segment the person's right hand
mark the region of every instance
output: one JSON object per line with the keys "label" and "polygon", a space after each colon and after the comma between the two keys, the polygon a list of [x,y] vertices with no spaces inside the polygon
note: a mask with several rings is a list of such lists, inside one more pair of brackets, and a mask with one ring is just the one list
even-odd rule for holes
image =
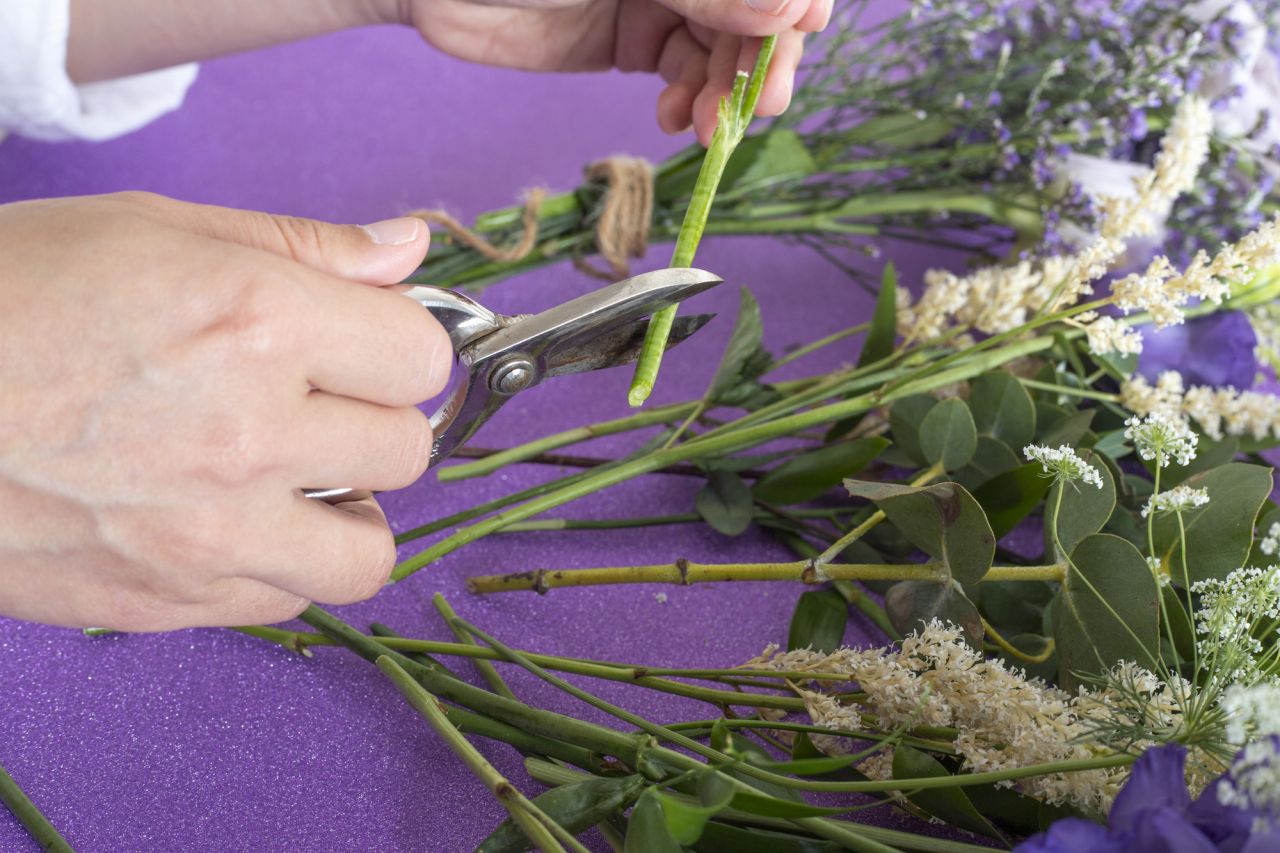
{"label": "person's right hand", "polygon": [[0,207],[0,614],[61,625],[138,631],[284,621],[313,601],[337,604],[366,599],[384,584],[395,561],[392,535],[372,498],[332,506],[301,496],[302,487],[400,488],[414,482],[427,466],[432,438],[428,420],[415,406],[443,390],[453,360],[448,339],[438,322],[416,302],[382,286],[400,281],[422,261],[429,238],[424,222],[402,219],[363,228],[187,204],[146,194],[22,202]]}

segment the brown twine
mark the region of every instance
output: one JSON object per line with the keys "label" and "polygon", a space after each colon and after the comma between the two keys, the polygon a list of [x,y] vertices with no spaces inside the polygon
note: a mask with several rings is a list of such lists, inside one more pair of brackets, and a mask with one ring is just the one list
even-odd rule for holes
{"label": "brown twine", "polygon": [[[585,170],[587,179],[604,183],[605,189],[596,226],[596,241],[600,254],[609,265],[610,271],[599,270],[580,258],[574,258],[575,266],[591,275],[610,280],[627,277],[629,270],[628,259],[641,257],[646,249],[653,209],[653,167],[641,158],[617,156],[591,163]],[[522,218],[522,232],[515,244],[500,248],[443,210],[419,210],[408,213],[445,229],[453,238],[490,260],[501,262],[514,262],[525,258],[535,248],[539,227],[538,213],[546,197],[546,189],[534,188],[527,193]]]}
{"label": "brown twine", "polygon": [[652,166],[642,158],[616,156],[592,163],[584,170],[588,179],[604,183],[606,188],[596,229],[596,241],[600,254],[610,267],[608,271],[600,270],[581,258],[575,258],[575,267],[596,277],[612,280],[629,276],[629,258],[641,258],[646,250],[653,211],[654,195]]}

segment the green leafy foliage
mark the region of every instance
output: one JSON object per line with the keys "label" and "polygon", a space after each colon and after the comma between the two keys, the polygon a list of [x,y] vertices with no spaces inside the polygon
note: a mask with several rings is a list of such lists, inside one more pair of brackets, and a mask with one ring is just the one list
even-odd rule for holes
{"label": "green leafy foliage", "polygon": [[1179,583],[1222,578],[1245,563],[1252,544],[1255,519],[1273,489],[1272,469],[1245,463],[1233,462],[1190,477],[1184,484],[1191,488],[1204,488],[1211,498],[1207,505],[1182,514],[1185,529],[1186,569],[1189,579],[1183,574],[1183,558],[1176,516],[1166,515],[1157,519],[1155,526],[1157,555]]}
{"label": "green leafy foliage", "polygon": [[894,403],[890,410],[890,428],[895,447],[907,458],[921,465],[928,464],[921,447],[920,436],[920,426],[925,418],[938,402],[933,396],[925,394],[906,396]]}
{"label": "green leafy foliage", "polygon": [[1078,447],[1089,432],[1096,411],[1091,409],[1073,412],[1056,405],[1041,402],[1036,404],[1036,415],[1037,431],[1035,443],[1055,447],[1063,445]]}
{"label": "green leafy foliage", "polygon": [[753,490],[756,498],[766,503],[781,505],[803,502],[819,497],[840,485],[845,478],[854,476],[883,453],[890,443],[888,439],[876,435],[833,444],[794,456],[768,472],[756,484]]}
{"label": "green leafy foliage", "polygon": [[898,282],[896,270],[893,264],[889,263],[884,268],[869,331],[868,331],[857,364],[861,366],[874,363],[888,357],[892,352],[896,336],[897,320],[897,292]]}
{"label": "green leafy foliage", "polygon": [[994,371],[977,378],[970,388],[969,405],[978,433],[1000,440],[1010,447],[1019,450],[1031,442],[1035,435],[1036,421],[1035,405],[1021,382],[1008,371]]}
{"label": "green leafy foliage", "polygon": [[[536,797],[533,801],[541,810],[566,830],[576,835],[599,823],[618,811],[625,808],[639,796],[645,785],[645,779],[637,774],[623,777],[594,777],[553,788]],[[514,853],[529,850],[533,847],[524,832],[508,817],[478,847],[476,853]]]}
{"label": "green leafy foliage", "polygon": [[953,475],[955,480],[974,492],[995,477],[1017,468],[1023,462],[1005,442],[983,435],[978,435],[974,456],[965,467]]}
{"label": "green leafy foliage", "polygon": [[709,403],[728,406],[743,405],[760,397],[763,390],[757,381],[773,362],[772,356],[762,347],[763,329],[758,302],[746,288],[740,290],[740,305],[733,332],[705,396]]}
{"label": "green leafy foliage", "polygon": [[624,846],[624,853],[681,853],[682,847],[670,830],[663,808],[664,804],[657,789],[650,787],[639,797],[628,821]]}
{"label": "green leafy foliage", "polygon": [[791,619],[787,649],[811,648],[818,652],[829,653],[842,644],[848,617],[848,607],[843,597],[833,590],[810,590],[800,595]]}
{"label": "green leafy foliage", "polygon": [[1158,614],[1159,589],[1145,558],[1130,542],[1109,534],[1094,534],[1083,539],[1072,551],[1070,568],[1059,592],[1051,606],[1051,616],[1060,664],[1059,682],[1069,689],[1076,684],[1077,674],[1099,674],[1121,661],[1134,661],[1152,670],[1159,647]]}
{"label": "green leafy foliage", "polygon": [[1043,475],[1041,467],[1038,463],[1029,463],[1004,472],[985,482],[973,494],[985,513],[995,536],[999,538],[1010,532],[1041,503],[1052,482]]}
{"label": "green leafy foliage", "polygon": [[972,646],[980,650],[984,631],[979,611],[955,582],[901,581],[889,588],[885,595],[884,606],[891,623],[901,635],[921,630],[934,619],[955,624],[963,629],[966,641]]}
{"label": "green leafy foliage", "polygon": [[[924,811],[947,822],[970,831],[1002,840],[1001,835],[989,821],[976,809],[962,787],[948,787],[905,792],[909,800]],[[927,753],[909,746],[899,745],[894,749],[892,768],[894,779],[932,778],[951,775],[939,761]]]}
{"label": "green leafy foliage", "polygon": [[940,463],[945,471],[955,471],[967,465],[976,451],[977,433],[973,417],[967,404],[959,398],[951,398],[940,402],[929,411],[920,427],[920,445],[926,461],[932,465]]}
{"label": "green leafy foliage", "polygon": [[976,584],[989,570],[994,556],[995,538],[981,506],[967,490],[955,483],[943,483],[925,487],[917,487],[853,480],[847,480],[845,484],[851,495],[872,500],[911,543],[940,562],[951,578],[964,585]]}
{"label": "green leafy foliage", "polygon": [[670,836],[681,844],[691,844],[700,837],[707,822],[713,817],[725,809],[734,798],[735,789],[732,783],[713,770],[701,772],[698,782],[698,803],[692,803],[685,799],[660,791],[656,793]]}
{"label": "green leafy foliage", "polygon": [[1047,549],[1052,553],[1052,537],[1053,507],[1059,506],[1058,501],[1061,492],[1061,504],[1056,516],[1056,528],[1063,553],[1070,553],[1083,539],[1102,530],[1110,518],[1116,505],[1116,485],[1108,467],[1100,463],[1098,456],[1090,451],[1080,454],[1082,459],[1099,470],[1102,487],[1077,482],[1055,483],[1049,491],[1045,504],[1046,521],[1045,530]]}
{"label": "green leafy foliage", "polygon": [[[737,146],[720,179],[719,192],[721,196],[756,185],[763,179],[777,180],[780,175],[798,179],[813,173],[817,166],[798,133],[787,128],[774,128],[765,132],[745,137]],[[676,168],[655,185],[656,200],[660,202],[673,202],[692,194],[702,160],[701,156],[683,158]],[[703,153],[700,145],[694,154]]]}
{"label": "green leafy foliage", "polygon": [[834,843],[808,837],[777,832],[753,827],[749,829],[718,822],[707,823],[702,837],[691,848],[700,853],[725,853],[729,851],[736,853],[838,853],[843,849]]}
{"label": "green leafy foliage", "polygon": [[738,475],[726,470],[713,470],[708,477],[708,481],[698,492],[695,503],[699,515],[715,530],[725,535],[734,536],[741,534],[750,526],[755,510],[751,489]]}

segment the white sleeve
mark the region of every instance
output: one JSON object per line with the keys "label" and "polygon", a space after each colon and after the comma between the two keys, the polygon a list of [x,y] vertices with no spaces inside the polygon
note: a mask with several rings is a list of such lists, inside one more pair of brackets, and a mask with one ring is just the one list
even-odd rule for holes
{"label": "white sleeve", "polygon": [[66,52],[69,23],[69,0],[0,0],[0,137],[7,131],[38,140],[84,139],[101,140],[127,133],[178,107],[196,76],[196,65],[185,65],[110,81],[76,86],[66,74]]}

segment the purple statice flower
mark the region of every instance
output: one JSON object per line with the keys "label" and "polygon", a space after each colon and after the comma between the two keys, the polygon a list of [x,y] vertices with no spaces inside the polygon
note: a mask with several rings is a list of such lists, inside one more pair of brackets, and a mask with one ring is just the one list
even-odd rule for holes
{"label": "purple statice flower", "polygon": [[[1206,787],[1193,802],[1185,778],[1186,749],[1178,743],[1149,748],[1135,763],[1129,780],[1117,796],[1105,826],[1079,818],[1066,818],[1053,823],[1048,830],[1029,838],[1016,848],[1017,853],[1232,853],[1264,853],[1280,849],[1280,818],[1271,803],[1256,803],[1225,795],[1243,787],[1236,775],[1259,770],[1244,759],[1248,748],[1239,754],[1230,770]],[[1280,754],[1280,736],[1272,736],[1263,740],[1273,759]],[[1268,766],[1263,772],[1276,772]]]}
{"label": "purple statice flower", "polygon": [[1138,363],[1138,372],[1152,382],[1165,370],[1176,370],[1182,374],[1186,385],[1227,386],[1246,389],[1252,387],[1259,368],[1254,353],[1257,342],[1256,334],[1247,317],[1239,311],[1223,311],[1189,320],[1184,324],[1157,331],[1149,326],[1140,327],[1143,338],[1143,350]]}

